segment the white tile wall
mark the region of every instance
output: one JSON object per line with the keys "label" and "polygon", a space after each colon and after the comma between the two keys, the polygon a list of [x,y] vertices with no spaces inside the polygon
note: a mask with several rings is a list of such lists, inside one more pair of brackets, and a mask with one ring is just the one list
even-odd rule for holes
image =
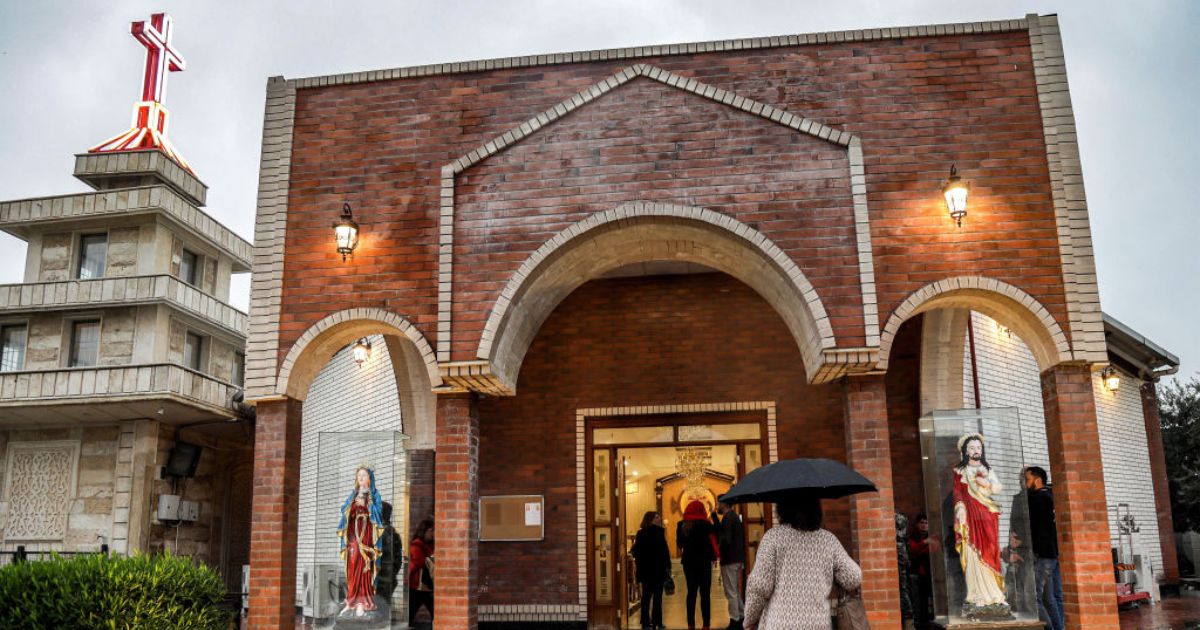
{"label": "white tile wall", "polygon": [[[337,520],[336,506],[331,513],[327,504],[340,502],[351,486],[353,479],[324,479],[325,490],[318,491],[318,450],[320,433],[354,431],[402,431],[400,401],[390,358],[382,336],[368,337],[372,346],[370,358],[360,367],[354,363],[348,348],[337,353],[316,377],[304,402],[301,447],[300,509],[298,529],[297,602],[302,596],[302,567],[316,560],[327,561],[331,552],[336,562],[337,540],[335,533]],[[338,456],[348,466],[354,466],[361,460],[372,460],[380,458],[379,448],[364,444],[361,452],[344,449]],[[376,486],[384,495],[391,484],[390,467],[376,463]],[[321,472],[326,477],[335,467],[326,462]],[[324,507],[318,511],[319,498]],[[326,532],[318,537],[318,530]]]}
{"label": "white tile wall", "polygon": [[[1093,380],[1109,515],[1110,534],[1114,548],[1118,544],[1117,503],[1128,503],[1141,531],[1134,535],[1135,552],[1151,557],[1156,572],[1160,571],[1161,561],[1155,502],[1149,463],[1149,454],[1139,391],[1141,381],[1124,374],[1122,385],[1115,394],[1107,392],[1097,374]],[[1040,388],[1040,374],[1036,361],[1024,343],[1015,334],[1009,335],[992,319],[980,313],[972,313],[975,338],[981,406],[985,408],[1017,406],[1020,410],[1020,427],[1026,459],[1029,465],[1040,465],[1049,471],[1044,412]],[[974,407],[974,389],[968,348],[964,346],[964,407]]]}

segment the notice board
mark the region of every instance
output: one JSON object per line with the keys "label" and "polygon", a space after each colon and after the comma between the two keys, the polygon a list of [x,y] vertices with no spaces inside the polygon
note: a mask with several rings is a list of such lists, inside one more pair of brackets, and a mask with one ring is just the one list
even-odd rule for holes
{"label": "notice board", "polygon": [[480,524],[479,541],[540,541],[544,539],[544,497],[540,495],[501,495],[481,497],[479,519]]}

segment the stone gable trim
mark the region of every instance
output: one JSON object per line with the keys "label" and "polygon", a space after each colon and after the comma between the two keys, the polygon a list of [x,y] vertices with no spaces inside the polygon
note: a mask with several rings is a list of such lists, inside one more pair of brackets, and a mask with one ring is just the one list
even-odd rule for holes
{"label": "stone gable trim", "polygon": [[276,395],[279,331],[284,265],[284,251],[295,104],[295,85],[277,78],[268,81],[265,111],[252,268],[251,293],[245,375],[247,401]]}
{"label": "stone gable trim", "polygon": [[[310,345],[326,331],[336,326],[352,322],[377,322],[381,325],[380,329],[355,336],[365,336],[369,334],[388,334],[382,327],[389,327],[398,331],[415,345],[423,361],[431,384],[436,387],[440,383],[439,368],[431,346],[420,331],[405,318],[395,313],[378,308],[361,307],[337,311],[325,317],[307,329],[290,348],[280,367],[274,390],[276,394],[297,398],[297,392],[289,380],[293,370]],[[400,361],[403,357],[392,357],[392,361]]]}
{"label": "stone gable trim", "polygon": [[636,59],[640,58],[728,51],[766,49],[783,47],[872,41],[886,39],[964,35],[1018,31],[1027,29],[1027,19],[989,21],[861,29],[676,44],[633,47],[497,58],[490,59],[425,65],[299,78],[287,81],[298,89],[313,88],[408,78],[563,64]]}
{"label": "stone gable trim", "polygon": [[[884,328],[879,349],[878,370],[886,371],[890,356],[890,349],[902,324],[910,318],[931,308],[939,308],[947,304],[929,305],[937,298],[946,294],[972,292],[960,303],[952,306],[976,310],[997,319],[987,309],[985,301],[978,299],[981,292],[1006,297],[1025,312],[1022,318],[1020,313],[1009,313],[1014,319],[1007,319],[1003,323],[1013,326],[1013,330],[1024,340],[1036,357],[1040,352],[1044,355],[1039,362],[1042,371],[1072,358],[1071,346],[1058,323],[1042,304],[1023,290],[999,280],[978,276],[961,276],[941,280],[928,284],[914,292],[893,311]],[[1037,348],[1036,338],[1030,331],[1037,332],[1039,327],[1047,335],[1054,348]]]}
{"label": "stone gable trim", "polygon": [[588,597],[588,538],[590,530],[587,525],[587,471],[590,466],[587,449],[587,419],[592,418],[606,418],[635,416],[711,413],[742,411],[764,411],[767,419],[767,446],[768,460],[763,462],[764,465],[778,461],[777,406],[776,401],[744,401],[736,402],[652,405],[576,409],[576,481],[577,547],[580,618],[586,621]]}
{"label": "stone gable trim", "polygon": [[[853,205],[865,336],[868,346],[877,346],[880,336],[863,151],[860,139],[854,135],[725,90],[645,64],[636,64],[614,74],[475,148],[442,168],[440,201],[438,319],[437,349],[439,362],[449,362],[451,358],[455,179],[458,174],[515,144],[614,89],[638,77],[645,77],[771,121],[791,129],[846,148]],[[490,358],[491,336],[501,320],[490,318],[477,356],[482,359]],[[758,232],[746,237],[758,244],[765,242],[779,254],[778,262],[799,272],[795,264]],[[819,305],[819,299],[808,281],[799,274],[805,293],[811,293],[809,303]],[[821,331],[822,348],[834,347],[831,327]],[[814,318],[828,326],[823,307],[813,311]],[[505,291],[523,276],[519,270]],[[499,301],[501,316],[507,307],[507,301]],[[692,214],[683,208],[681,216],[688,217]],[[721,226],[721,221],[714,218],[710,222]],[[580,224],[578,232],[589,227]]]}
{"label": "stone gable trim", "polygon": [[1075,360],[1091,363],[1107,362],[1107,353],[1084,184],[1076,129],[1068,83],[1063,49],[1057,17],[1031,15],[1026,17],[1031,45],[1037,89],[1042,116],[1051,187],[1057,224],[1071,340]]}

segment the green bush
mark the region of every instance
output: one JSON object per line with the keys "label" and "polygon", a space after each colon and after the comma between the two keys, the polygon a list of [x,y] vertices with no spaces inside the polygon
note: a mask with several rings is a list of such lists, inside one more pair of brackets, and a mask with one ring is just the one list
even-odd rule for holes
{"label": "green bush", "polygon": [[220,607],[225,590],[223,582],[211,568],[194,565],[190,560],[168,554],[126,557],[107,557],[99,554],[10,564],[0,568],[0,629],[52,628],[57,629],[222,629],[228,628],[230,614]]}

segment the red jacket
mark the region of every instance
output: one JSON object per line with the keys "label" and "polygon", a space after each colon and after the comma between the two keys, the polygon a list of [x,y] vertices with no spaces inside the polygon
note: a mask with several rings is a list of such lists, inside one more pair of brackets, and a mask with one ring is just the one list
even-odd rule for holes
{"label": "red jacket", "polygon": [[710,525],[707,529],[709,538],[713,549],[713,555],[714,559],[719,560],[720,556],[719,551],[719,543],[714,529],[712,528],[707,511],[703,503],[697,500],[692,500],[685,509],[683,521],[703,521]]}
{"label": "red jacket", "polygon": [[426,558],[432,554],[432,550],[424,540],[414,538],[410,545],[410,562],[406,582],[409,588],[416,589],[420,587],[420,582],[421,572],[425,565]]}

